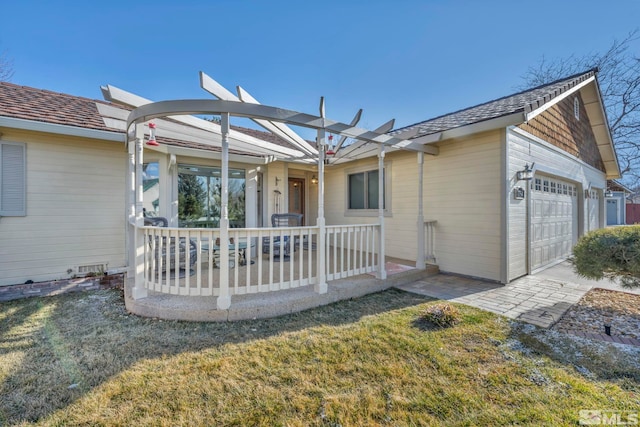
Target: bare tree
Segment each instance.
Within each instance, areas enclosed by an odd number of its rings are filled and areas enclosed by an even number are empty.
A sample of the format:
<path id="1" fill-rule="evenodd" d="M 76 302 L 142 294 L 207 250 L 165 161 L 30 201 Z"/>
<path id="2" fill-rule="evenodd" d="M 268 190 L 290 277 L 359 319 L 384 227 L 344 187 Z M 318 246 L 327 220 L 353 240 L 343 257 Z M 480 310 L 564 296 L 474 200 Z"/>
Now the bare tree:
<path id="1" fill-rule="evenodd" d="M 621 169 L 627 186 L 637 187 L 640 183 L 640 59 L 631 52 L 631 45 L 640 39 L 640 33 L 637 28 L 620 41 L 615 40 L 607 51 L 578 57 L 574 55 L 567 58 L 548 61 L 543 57 L 537 65 L 529 68 L 522 77 L 528 87 L 546 84 L 564 77 L 586 71 L 593 68 L 598 68 L 598 79 Z"/>
<path id="2" fill-rule="evenodd" d="M 0 81 L 10 81 L 13 76 L 14 72 L 13 63 L 12 59 L 9 57 L 6 50 L 0 51 Z"/>

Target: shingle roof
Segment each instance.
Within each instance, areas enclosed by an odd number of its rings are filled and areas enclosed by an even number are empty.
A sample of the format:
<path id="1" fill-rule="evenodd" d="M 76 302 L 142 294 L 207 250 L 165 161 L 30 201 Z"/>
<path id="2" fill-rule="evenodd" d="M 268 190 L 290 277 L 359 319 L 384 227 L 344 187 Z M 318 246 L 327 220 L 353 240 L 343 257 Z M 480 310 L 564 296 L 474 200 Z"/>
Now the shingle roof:
<path id="1" fill-rule="evenodd" d="M 553 82 L 464 109 L 391 131 L 390 135 L 394 135 L 418 128 L 418 132 L 413 138 L 436 133 L 497 118 L 519 112 L 527 113 L 536 109 L 580 83 L 596 74 L 597 68 L 588 71 L 570 76 Z"/>
<path id="2" fill-rule="evenodd" d="M 122 133 L 121 129 L 111 128 L 105 125 L 103 118 L 96 107 L 96 103 L 108 105 L 127 111 L 125 107 L 105 101 L 86 98 L 4 82 L 0 82 L 0 116 L 92 129 Z M 271 133 L 238 126 L 231 126 L 231 128 L 248 135 L 269 142 L 291 148 L 291 144 Z M 159 137 L 158 141 L 164 144 L 220 152 L 220 148 L 207 145 Z M 229 150 L 232 154 L 255 155 L 255 153 L 248 153 L 237 150 Z"/>

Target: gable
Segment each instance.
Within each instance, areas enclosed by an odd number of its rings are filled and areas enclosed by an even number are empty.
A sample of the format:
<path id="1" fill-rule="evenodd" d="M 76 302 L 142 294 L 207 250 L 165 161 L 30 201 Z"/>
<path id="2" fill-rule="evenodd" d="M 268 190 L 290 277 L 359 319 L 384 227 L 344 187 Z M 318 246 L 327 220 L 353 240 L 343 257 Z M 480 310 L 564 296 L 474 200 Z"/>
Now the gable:
<path id="1" fill-rule="evenodd" d="M 521 124 L 517 127 L 563 150 L 602 172 L 606 172 L 604 163 L 597 145 L 596 138 L 581 96 L 580 92 L 576 92 L 546 110 L 529 121 Z M 577 97 L 579 104 L 579 120 L 574 115 L 574 101 Z"/>

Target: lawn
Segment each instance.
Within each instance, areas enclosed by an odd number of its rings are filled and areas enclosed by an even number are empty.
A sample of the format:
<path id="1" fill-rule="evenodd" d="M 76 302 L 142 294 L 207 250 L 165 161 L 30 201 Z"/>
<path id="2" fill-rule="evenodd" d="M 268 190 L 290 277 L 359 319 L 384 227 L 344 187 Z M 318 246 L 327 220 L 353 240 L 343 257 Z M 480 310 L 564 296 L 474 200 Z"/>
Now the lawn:
<path id="1" fill-rule="evenodd" d="M 376 425 L 577 425 L 579 409 L 640 410 L 640 351 L 635 348 L 598 344 L 516 322 L 467 306 L 457 306 L 462 320 L 451 328 L 439 328 L 421 319 L 421 312 L 438 301 L 394 290 L 274 319 L 217 324 L 179 322 L 140 318 L 126 313 L 120 293 L 112 290 L 23 300 L 0 304 L 0 425 L 250 425 L 325 426 Z"/>

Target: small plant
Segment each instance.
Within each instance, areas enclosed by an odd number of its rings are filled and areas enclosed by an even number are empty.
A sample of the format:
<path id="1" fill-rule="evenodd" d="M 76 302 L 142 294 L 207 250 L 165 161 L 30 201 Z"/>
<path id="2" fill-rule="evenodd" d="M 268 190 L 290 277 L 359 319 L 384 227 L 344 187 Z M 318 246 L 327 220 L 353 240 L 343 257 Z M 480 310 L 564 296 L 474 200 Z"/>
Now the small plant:
<path id="1" fill-rule="evenodd" d="M 427 321 L 442 328 L 454 326 L 456 324 L 460 322 L 460 313 L 455 307 L 447 303 L 438 303 L 427 308 L 422 315 L 423 320 Z"/>

